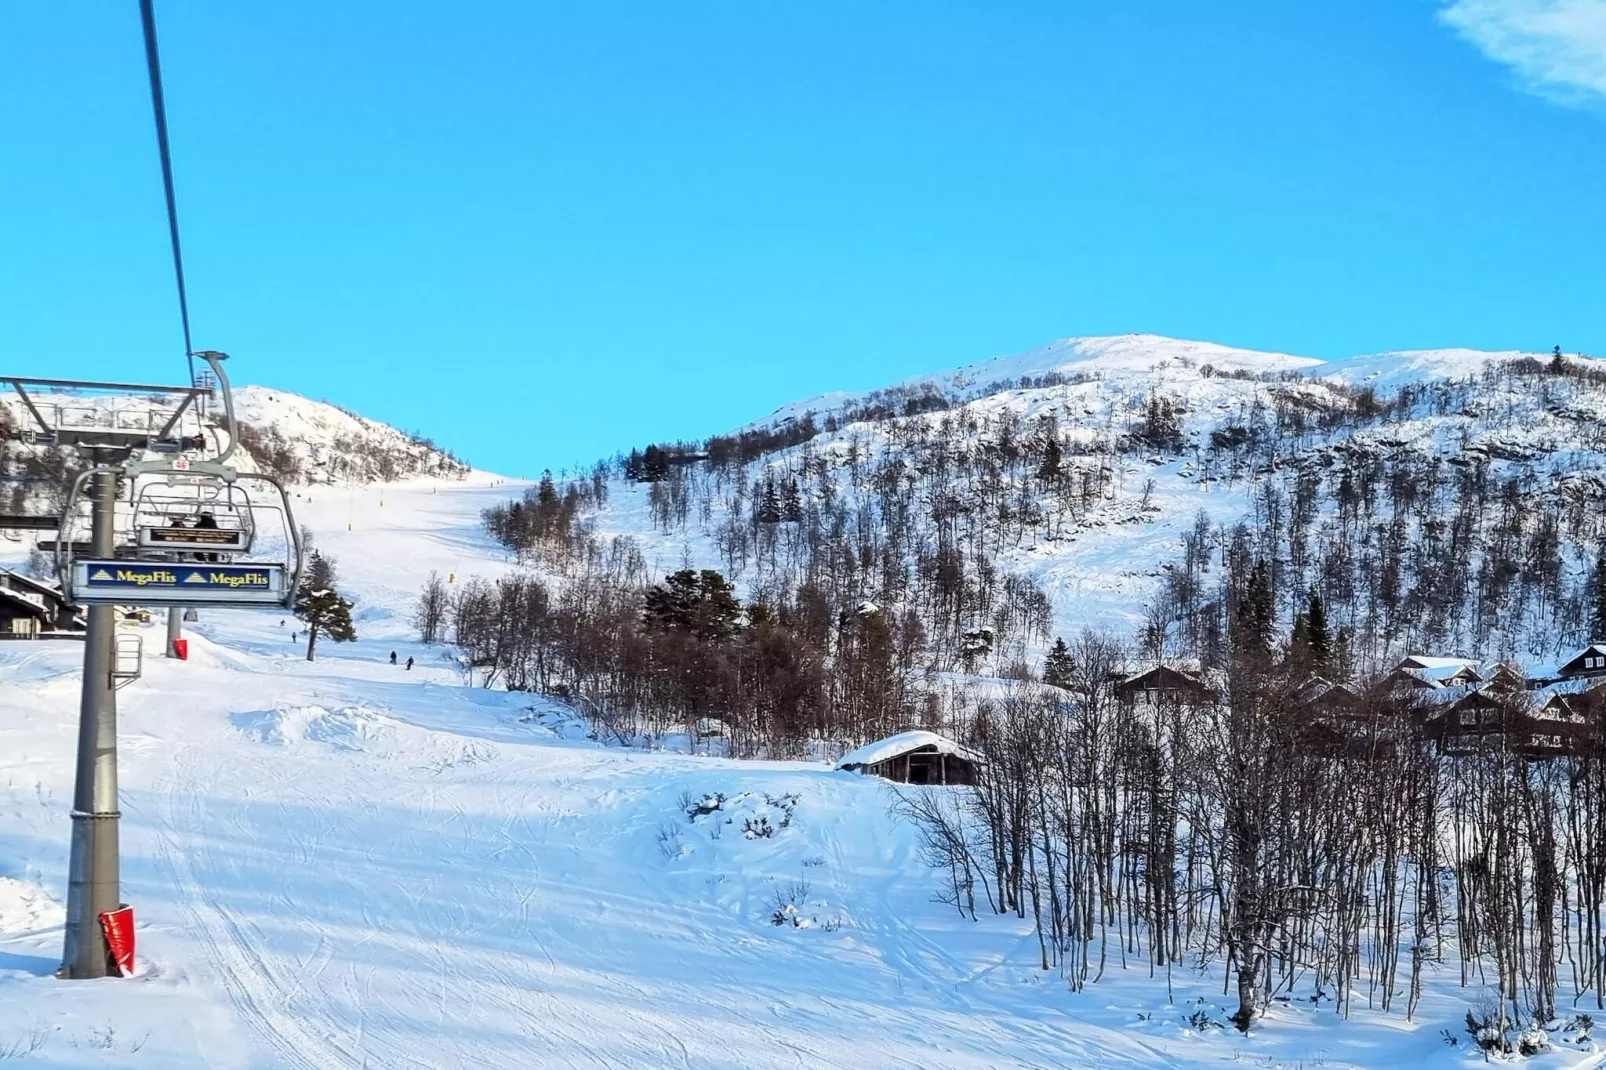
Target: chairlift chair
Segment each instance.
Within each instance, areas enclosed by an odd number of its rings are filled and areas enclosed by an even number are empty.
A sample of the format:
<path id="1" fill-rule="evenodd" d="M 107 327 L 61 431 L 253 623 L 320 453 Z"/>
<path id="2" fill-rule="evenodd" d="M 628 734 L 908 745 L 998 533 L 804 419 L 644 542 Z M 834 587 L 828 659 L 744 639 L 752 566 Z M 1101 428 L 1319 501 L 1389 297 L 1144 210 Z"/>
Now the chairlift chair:
<path id="1" fill-rule="evenodd" d="M 228 378 L 221 369 L 222 354 L 203 353 L 222 396 L 227 446 L 213 459 L 161 456 L 93 466 L 76 477 L 69 490 L 56 547 L 56 562 L 64 593 L 74 604 L 133 604 L 145 606 L 187 606 L 195 604 L 290 607 L 304 567 L 302 549 L 289 495 L 279 480 L 269 474 L 240 472 L 227 463 L 238 439 Z M 113 551 L 110 557 L 85 553 L 79 537 L 91 536 L 86 490 L 97 477 L 109 475 L 119 481 L 112 526 Z M 197 450 L 206 437 L 188 439 Z M 164 425 L 163 432 L 171 431 L 176 416 Z"/>

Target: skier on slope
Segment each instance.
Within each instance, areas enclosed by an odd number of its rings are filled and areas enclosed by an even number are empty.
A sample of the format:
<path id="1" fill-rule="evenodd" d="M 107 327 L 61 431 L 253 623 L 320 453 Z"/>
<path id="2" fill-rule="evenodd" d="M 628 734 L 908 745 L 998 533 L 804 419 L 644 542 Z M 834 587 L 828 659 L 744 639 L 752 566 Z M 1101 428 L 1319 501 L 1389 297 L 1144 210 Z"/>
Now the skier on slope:
<path id="1" fill-rule="evenodd" d="M 389 659 L 391 665 L 397 665 L 397 654 L 394 650 L 390 652 Z"/>
<path id="2" fill-rule="evenodd" d="M 406 662 L 406 670 L 409 671 L 413 666 L 414 662 L 414 658 L 410 655 Z"/>

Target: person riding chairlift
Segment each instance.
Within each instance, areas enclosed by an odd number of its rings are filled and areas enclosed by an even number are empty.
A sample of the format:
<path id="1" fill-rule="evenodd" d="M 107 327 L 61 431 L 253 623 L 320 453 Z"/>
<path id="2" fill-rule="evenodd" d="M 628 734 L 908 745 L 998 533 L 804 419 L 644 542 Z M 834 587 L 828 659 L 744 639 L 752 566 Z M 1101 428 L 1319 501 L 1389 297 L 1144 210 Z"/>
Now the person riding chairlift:
<path id="1" fill-rule="evenodd" d="M 198 530 L 219 530 L 219 525 L 211 512 L 202 512 L 197 518 L 193 527 Z M 199 561 L 217 562 L 221 559 L 220 555 L 213 553 L 198 553 L 196 556 Z"/>

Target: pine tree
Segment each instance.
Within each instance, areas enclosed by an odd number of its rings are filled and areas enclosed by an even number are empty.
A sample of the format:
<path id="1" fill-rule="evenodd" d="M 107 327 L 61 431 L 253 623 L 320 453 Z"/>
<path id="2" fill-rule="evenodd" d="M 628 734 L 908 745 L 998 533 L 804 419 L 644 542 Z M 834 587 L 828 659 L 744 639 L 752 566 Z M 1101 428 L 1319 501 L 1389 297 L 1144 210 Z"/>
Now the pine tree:
<path id="1" fill-rule="evenodd" d="M 1313 670 L 1319 673 L 1326 672 L 1331 664 L 1332 656 L 1332 641 L 1325 613 L 1325 607 L 1317 592 L 1313 589 L 1309 593 L 1306 614 L 1306 632 L 1305 639 Z"/>
<path id="2" fill-rule="evenodd" d="M 1591 625 L 1591 634 L 1589 638 L 1591 642 L 1606 641 L 1606 556 L 1597 558 L 1593 578 L 1593 595 L 1594 601 Z"/>
<path id="3" fill-rule="evenodd" d="M 769 524 L 779 523 L 782 519 L 782 509 L 779 494 L 773 476 L 766 479 L 760 496 L 756 516 L 758 523 Z"/>
<path id="4" fill-rule="evenodd" d="M 1045 659 L 1043 671 L 1043 680 L 1045 684 L 1062 688 L 1069 687 L 1074 669 L 1074 665 L 1068 647 L 1063 638 L 1057 638 Z"/>
<path id="5" fill-rule="evenodd" d="M 309 662 L 315 660 L 315 644 L 320 633 L 325 634 L 334 642 L 353 642 L 357 636 L 350 614 L 352 603 L 341 597 L 335 587 L 336 575 L 333 560 L 314 550 L 293 606 L 294 615 L 306 624 L 308 639 L 306 657 Z"/>
<path id="6" fill-rule="evenodd" d="M 1274 624 L 1274 598 L 1269 569 L 1264 559 L 1257 559 L 1238 597 L 1233 620 L 1233 641 L 1235 649 L 1241 654 L 1265 658 L 1271 654 Z"/>
<path id="7" fill-rule="evenodd" d="M 1043 450 L 1043 457 L 1037 472 L 1037 478 L 1044 482 L 1054 482 L 1060 478 L 1063 460 L 1062 450 L 1056 436 L 1051 435 L 1045 438 Z"/>
<path id="8" fill-rule="evenodd" d="M 741 606 L 736 598 L 734 588 L 718 571 L 683 569 L 667 576 L 663 584 L 652 586 L 646 594 L 642 621 L 650 627 L 661 630 L 685 632 L 700 640 L 717 641 L 729 638 L 740 630 Z"/>
<path id="9" fill-rule="evenodd" d="M 1333 644 L 1332 671 L 1336 682 L 1344 683 L 1354 678 L 1355 670 L 1352 636 L 1351 630 L 1347 627 L 1340 627 L 1337 631 Z"/>
<path id="10" fill-rule="evenodd" d="M 1291 666 L 1301 669 L 1307 667 L 1311 661 L 1309 648 L 1308 619 L 1306 611 L 1301 609 L 1295 612 L 1291 625 L 1288 644 L 1287 661 Z"/>
<path id="11" fill-rule="evenodd" d="M 783 519 L 788 522 L 802 522 L 804 518 L 804 512 L 799 485 L 795 478 L 789 478 L 784 482 L 782 507 Z"/>
<path id="12" fill-rule="evenodd" d="M 538 488 L 537 500 L 540 505 L 545 506 L 555 505 L 558 501 L 558 497 L 550 470 L 544 470 Z"/>
<path id="13" fill-rule="evenodd" d="M 640 458 L 638 482 L 657 482 L 669 477 L 669 454 L 661 447 L 655 444 L 647 446 Z"/>

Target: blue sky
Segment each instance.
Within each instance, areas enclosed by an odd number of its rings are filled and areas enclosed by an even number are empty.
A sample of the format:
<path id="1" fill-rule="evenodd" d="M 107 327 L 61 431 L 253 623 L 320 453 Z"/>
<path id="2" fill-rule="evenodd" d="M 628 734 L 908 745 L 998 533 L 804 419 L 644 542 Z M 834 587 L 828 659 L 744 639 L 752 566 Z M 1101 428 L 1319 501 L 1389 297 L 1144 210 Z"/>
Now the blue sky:
<path id="1" fill-rule="evenodd" d="M 694 4 L 282 0 L 255 5 L 157 0 L 196 344 L 233 353 L 235 377 L 326 398 L 443 441 L 477 464 L 513 474 L 590 459 L 636 443 L 722 431 L 812 392 L 868 387 L 1073 335 L 1149 332 L 1320 356 L 1442 345 L 1606 351 L 1606 0 L 1359 0 L 1344 4 L 1148 2 L 701 2 Z M 0 371 L 176 382 L 183 365 L 135 1 L 11 0 L 0 12 Z"/>

